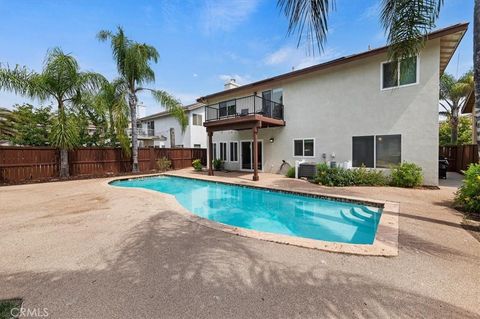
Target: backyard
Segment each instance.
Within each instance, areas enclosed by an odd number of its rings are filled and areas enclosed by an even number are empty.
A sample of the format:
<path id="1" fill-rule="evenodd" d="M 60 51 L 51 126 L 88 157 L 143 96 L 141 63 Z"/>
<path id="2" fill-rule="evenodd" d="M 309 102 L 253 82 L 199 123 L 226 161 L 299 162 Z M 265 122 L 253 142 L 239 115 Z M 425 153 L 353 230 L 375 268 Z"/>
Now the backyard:
<path id="1" fill-rule="evenodd" d="M 436 317 L 469 318 L 478 317 L 480 243 L 461 226 L 462 215 L 451 207 L 454 192 L 459 183 L 459 176 L 452 173 L 439 189 L 406 189 L 391 187 L 364 187 L 330 188 L 266 173 L 260 176 L 261 186 L 375 199 L 400 202 L 398 257 L 370 257 L 326 252 L 237 236 L 203 226 L 186 218 L 179 212 L 183 209 L 171 196 L 137 189 L 111 187 L 106 178 L 41 184 L 1 187 L 1 236 L 2 257 L 0 261 L 0 299 L 23 297 L 25 308 L 47 308 L 51 317 L 214 317 L 218 318 L 233 317 Z M 244 184 L 253 184 L 250 174 L 224 173 L 211 177 L 194 173 L 191 168 L 173 172 L 178 175 L 194 176 Z"/>

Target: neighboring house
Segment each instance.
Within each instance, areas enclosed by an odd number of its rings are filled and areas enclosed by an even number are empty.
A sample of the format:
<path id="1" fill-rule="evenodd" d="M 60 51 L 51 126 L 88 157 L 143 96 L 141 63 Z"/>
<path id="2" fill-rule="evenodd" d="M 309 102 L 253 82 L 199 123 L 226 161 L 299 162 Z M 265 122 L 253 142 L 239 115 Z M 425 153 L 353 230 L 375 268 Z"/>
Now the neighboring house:
<path id="1" fill-rule="evenodd" d="M 425 46 L 418 55 L 398 62 L 389 61 L 387 55 L 388 47 L 382 47 L 270 78 L 201 97 L 197 101 L 207 104 L 205 125 L 211 145 L 208 156 L 225 160 L 225 169 L 254 171 L 254 180 L 258 179 L 256 160 L 260 171 L 278 173 L 284 160 L 293 166 L 296 161 L 323 162 L 350 163 L 355 167 L 364 165 L 372 168 L 385 169 L 405 161 L 415 163 L 423 168 L 425 184 L 438 185 L 438 157 L 439 149 L 438 126 L 439 80 L 469 25 L 465 23 L 455 25 L 431 33 L 427 36 Z M 399 75 L 394 71 L 398 65 L 400 70 Z"/>
<path id="2" fill-rule="evenodd" d="M 473 141 L 476 145 L 478 142 L 480 147 L 480 109 L 479 111 L 478 109 L 474 111 L 475 103 L 475 96 L 474 91 L 472 91 L 467 98 L 467 100 L 462 109 L 462 113 L 467 114 L 471 114 L 472 116 L 472 127 Z"/>
<path id="3" fill-rule="evenodd" d="M 203 122 L 205 118 L 205 112 L 204 105 L 200 103 L 196 103 L 183 107 L 188 117 L 188 125 L 183 133 L 179 122 L 168 112 L 162 112 L 150 115 L 139 119 L 137 128 L 139 143 L 140 146 L 147 147 L 151 146 L 165 148 L 177 147 L 190 148 L 206 148 L 207 139 L 207 135 L 203 126 Z"/>

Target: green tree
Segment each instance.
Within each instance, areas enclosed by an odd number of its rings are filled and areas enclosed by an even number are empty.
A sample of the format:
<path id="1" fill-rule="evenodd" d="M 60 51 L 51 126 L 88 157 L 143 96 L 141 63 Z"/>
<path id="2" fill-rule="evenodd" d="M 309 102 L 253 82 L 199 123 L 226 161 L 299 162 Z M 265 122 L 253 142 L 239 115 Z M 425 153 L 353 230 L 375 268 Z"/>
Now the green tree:
<path id="1" fill-rule="evenodd" d="M 460 116 L 458 126 L 458 132 L 457 145 L 469 144 L 473 143 L 472 142 L 472 118 L 469 116 Z M 441 121 L 439 127 L 439 142 L 441 146 L 451 145 L 451 124 L 447 121 Z"/>
<path id="2" fill-rule="evenodd" d="M 11 136 L 9 140 L 14 144 L 18 145 L 37 146 L 46 146 L 50 145 L 49 139 L 51 128 L 53 115 L 50 106 L 34 108 L 31 104 L 24 104 L 22 105 L 15 105 L 11 115 L 15 118 L 14 128 L 15 130 L 15 134 Z"/>
<path id="3" fill-rule="evenodd" d="M 143 87 L 143 85 L 153 82 L 155 78 L 154 72 L 150 65 L 151 61 L 155 63 L 159 60 L 159 54 L 153 46 L 136 42 L 127 38 L 122 28 L 118 27 L 116 33 L 104 30 L 99 32 L 97 37 L 101 41 L 105 41 L 110 40 L 113 57 L 116 63 L 119 76 L 118 83 L 119 89 L 125 96 L 128 100 L 132 133 L 132 172 L 138 172 L 138 138 L 136 129 L 137 119 L 137 105 L 138 99 L 137 94 L 142 91 L 149 91 L 157 101 L 179 121 L 183 131 L 187 127 L 188 121 L 180 102 L 167 92 Z"/>
<path id="4" fill-rule="evenodd" d="M 9 139 L 16 134 L 15 127 L 15 119 L 11 111 L 5 108 L 0 108 L 0 140 L 5 139 Z"/>
<path id="5" fill-rule="evenodd" d="M 446 116 L 451 128 L 451 135 L 450 144 L 457 144 L 458 134 L 458 126 L 461 109 L 466 101 L 466 98 L 473 88 L 472 87 L 473 81 L 471 81 L 472 76 L 470 71 L 458 79 L 449 74 L 442 74 L 440 81 L 440 90 L 439 94 L 441 107 L 445 110 L 439 114 Z"/>
<path id="6" fill-rule="evenodd" d="M 0 67 L 0 88 L 31 98 L 35 98 L 41 101 L 52 101 L 56 104 L 57 110 L 54 118 L 50 137 L 52 144 L 60 149 L 60 177 L 69 177 L 68 150 L 79 144 L 78 143 L 79 131 L 72 112 L 72 108 L 81 101 L 82 95 L 86 93 L 92 93 L 100 87 L 105 80 L 100 74 L 91 72 L 82 72 L 75 58 L 69 54 L 65 54 L 60 48 L 55 48 L 47 52 L 42 72 L 38 73 L 19 66 L 12 69 L 8 67 Z"/>

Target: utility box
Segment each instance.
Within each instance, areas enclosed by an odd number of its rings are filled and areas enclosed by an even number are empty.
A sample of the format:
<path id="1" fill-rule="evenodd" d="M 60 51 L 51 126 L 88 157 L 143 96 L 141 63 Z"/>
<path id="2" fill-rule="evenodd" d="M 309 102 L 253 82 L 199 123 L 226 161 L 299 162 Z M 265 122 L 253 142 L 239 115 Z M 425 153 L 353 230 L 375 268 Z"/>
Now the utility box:
<path id="1" fill-rule="evenodd" d="M 318 164 L 314 163 L 310 162 L 311 163 L 300 163 L 298 169 L 298 178 L 300 178 L 305 177 L 309 179 L 313 179 L 315 177 L 316 173 L 316 165 Z"/>

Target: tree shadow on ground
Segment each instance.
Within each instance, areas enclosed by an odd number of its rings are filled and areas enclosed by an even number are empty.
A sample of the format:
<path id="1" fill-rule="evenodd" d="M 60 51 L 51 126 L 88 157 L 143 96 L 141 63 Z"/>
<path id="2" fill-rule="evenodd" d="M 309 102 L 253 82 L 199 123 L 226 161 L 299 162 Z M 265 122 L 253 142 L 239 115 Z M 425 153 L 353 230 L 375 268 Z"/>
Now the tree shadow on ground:
<path id="1" fill-rule="evenodd" d="M 159 318 L 163 317 L 202 318 L 238 318 L 353 317 L 373 318 L 384 317 L 429 317 L 474 318 L 478 315 L 451 304 L 392 286 L 365 276 L 330 269 L 322 264 L 313 267 L 305 266 L 300 263 L 286 263 L 269 260 L 251 245 L 254 239 L 238 238 L 232 240 L 233 235 L 225 234 L 179 218 L 175 212 L 163 212 L 138 225 L 125 238 L 124 246 L 118 248 L 118 256 L 105 266 L 99 265 L 95 269 L 59 272 L 0 274 L 0 280 L 9 291 L 17 291 L 21 295 L 26 295 L 25 306 L 48 307 L 53 317 L 112 317 Z"/>

